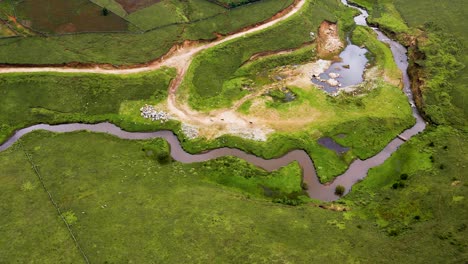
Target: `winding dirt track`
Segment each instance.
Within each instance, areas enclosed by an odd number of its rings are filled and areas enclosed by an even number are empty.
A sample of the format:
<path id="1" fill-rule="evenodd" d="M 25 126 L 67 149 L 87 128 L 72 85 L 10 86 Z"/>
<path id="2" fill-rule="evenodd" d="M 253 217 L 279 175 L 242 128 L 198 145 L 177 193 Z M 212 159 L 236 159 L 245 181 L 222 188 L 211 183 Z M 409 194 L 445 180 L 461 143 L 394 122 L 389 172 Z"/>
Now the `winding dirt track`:
<path id="1" fill-rule="evenodd" d="M 176 136 L 169 131 L 141 133 L 132 133 L 124 131 L 112 124 L 104 123 L 92 125 L 86 124 L 69 124 L 53 126 L 47 125 L 36 125 L 22 129 L 0 146 L 0 152 L 8 148 L 24 135 L 34 130 L 43 129 L 56 132 L 66 132 L 84 130 L 109 133 L 122 138 L 133 139 L 144 139 L 156 137 L 165 137 L 172 145 L 171 154 L 178 160 L 182 162 L 193 162 L 206 160 L 227 155 L 237 156 L 246 160 L 269 171 L 277 169 L 295 160 L 299 162 L 302 169 L 304 182 L 308 184 L 308 195 L 313 198 L 328 201 L 332 201 L 340 198 L 334 194 L 334 188 L 339 185 L 345 186 L 346 194 L 356 182 L 366 176 L 369 169 L 381 164 L 407 140 L 425 129 L 426 124 L 416 108 L 413 108 L 413 114 L 417 123 L 412 127 L 404 131 L 389 143 L 384 149 L 374 156 L 366 160 L 354 160 L 345 173 L 336 178 L 333 182 L 323 185 L 318 180 L 312 160 L 304 150 L 295 150 L 277 159 L 267 160 L 248 154 L 236 149 L 223 148 L 196 155 L 191 155 L 183 151 Z M 168 101 L 169 107 L 180 112 L 176 114 L 192 120 L 197 119 L 204 124 L 213 125 L 207 116 L 188 109 L 177 108 L 175 97 L 175 92 L 179 86 L 195 54 L 203 50 L 236 38 L 264 29 L 284 20 L 298 12 L 304 4 L 306 0 L 300 0 L 290 12 L 279 18 L 244 32 L 234 34 L 225 38 L 205 45 L 178 50 L 167 60 L 140 68 L 119 70 L 108 70 L 99 68 L 89 69 L 74 69 L 57 67 L 9 68 L 0 69 L 0 73 L 15 72 L 84 72 L 110 74 L 128 74 L 153 70 L 165 66 L 174 67 L 178 70 L 177 78 L 172 82 Z M 415 104 L 410 88 L 410 81 L 407 73 L 408 61 L 405 48 L 398 43 L 389 39 L 377 29 L 372 28 L 377 34 L 380 41 L 389 44 L 396 63 L 403 74 L 404 91 L 410 104 Z M 355 18 L 355 21 L 367 26 L 365 19 L 367 11 L 354 7 L 360 11 L 361 15 Z M 225 110 L 224 114 L 232 113 L 232 110 Z M 343 4 L 347 4 L 347 0 L 342 0 Z"/>
<path id="2" fill-rule="evenodd" d="M 127 69 L 108 69 L 97 66 L 90 68 L 72 68 L 68 66 L 48 67 L 10 67 L 0 68 L 0 74 L 5 73 L 24 73 L 47 72 L 72 73 L 120 74 L 131 74 L 152 71 L 165 67 L 175 68 L 177 72 L 175 79 L 171 82 L 167 104 L 168 111 L 180 121 L 186 123 L 196 126 L 210 126 L 217 127 L 219 133 L 212 136 L 217 136 L 231 132 L 234 127 L 237 130 L 245 130 L 252 134 L 264 139 L 271 130 L 264 126 L 254 128 L 251 124 L 257 120 L 247 120 L 237 114 L 231 109 L 215 111 L 208 114 L 195 111 L 184 103 L 179 103 L 176 99 L 176 93 L 184 77 L 196 54 L 202 51 L 220 44 L 269 28 L 299 12 L 306 2 L 306 0 L 298 0 L 293 4 L 292 8 L 288 8 L 287 12 L 280 12 L 275 17 L 268 21 L 255 27 L 246 29 L 223 38 L 206 44 L 191 46 L 179 47 L 172 51 L 167 55 L 147 65 L 139 67 Z"/>
<path id="3" fill-rule="evenodd" d="M 180 48 L 175 51 L 167 58 L 163 58 L 148 65 L 140 67 L 128 69 L 106 69 L 98 66 L 91 68 L 71 68 L 66 66 L 54 67 L 14 67 L 16 66 L 0 68 L 0 73 L 18 73 L 22 72 L 26 73 L 39 72 L 50 72 L 73 73 L 87 73 L 110 74 L 128 74 L 145 72 L 155 70 L 165 66 L 168 67 L 175 67 L 178 71 L 178 79 L 182 79 L 182 78 L 192 61 L 194 56 L 201 51 L 237 38 L 243 37 L 249 34 L 263 30 L 289 18 L 298 12 L 305 4 L 306 0 L 299 0 L 289 12 L 275 19 L 252 28 L 227 36 L 223 38 L 203 45 L 184 47 Z M 180 84 L 180 81 L 175 83 Z"/>

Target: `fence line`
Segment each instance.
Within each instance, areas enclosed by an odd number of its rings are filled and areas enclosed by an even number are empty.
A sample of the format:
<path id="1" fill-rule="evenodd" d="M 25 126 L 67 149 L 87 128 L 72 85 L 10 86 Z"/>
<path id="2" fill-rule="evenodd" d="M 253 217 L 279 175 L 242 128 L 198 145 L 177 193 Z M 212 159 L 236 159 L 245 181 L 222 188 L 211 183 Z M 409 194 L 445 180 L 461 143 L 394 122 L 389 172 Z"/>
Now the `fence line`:
<path id="1" fill-rule="evenodd" d="M 44 190 L 45 190 L 49 197 L 49 199 L 55 208 L 58 214 L 65 224 L 68 230 L 70 235 L 75 243 L 76 246 L 82 255 L 86 263 L 88 264 L 90 263 L 88 258 L 78 242 L 70 226 L 62 214 L 62 213 L 58 205 L 52 197 L 51 193 L 50 192 L 47 188 L 39 171 L 37 167 L 33 161 L 31 157 L 27 152 L 24 147 L 21 140 L 19 140 L 19 144 L 21 148 L 26 156 L 33 169 L 41 184 Z"/>

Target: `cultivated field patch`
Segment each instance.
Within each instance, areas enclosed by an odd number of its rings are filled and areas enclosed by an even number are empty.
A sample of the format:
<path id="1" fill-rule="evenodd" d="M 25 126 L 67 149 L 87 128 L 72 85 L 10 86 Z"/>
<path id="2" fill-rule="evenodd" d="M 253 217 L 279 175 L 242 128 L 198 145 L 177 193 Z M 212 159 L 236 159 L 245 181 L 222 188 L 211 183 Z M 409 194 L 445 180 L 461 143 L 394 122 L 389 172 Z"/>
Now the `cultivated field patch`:
<path id="1" fill-rule="evenodd" d="M 52 34 L 83 32 L 123 31 L 127 31 L 128 27 L 128 22 L 116 15 L 110 12 L 105 12 L 102 8 L 87 0 L 26 0 L 16 5 L 16 11 L 20 22 L 24 25 L 36 31 Z"/>
<path id="2" fill-rule="evenodd" d="M 114 0 L 117 2 L 129 13 L 131 13 L 150 6 L 156 3 L 158 3 L 162 1 L 163 0 Z"/>

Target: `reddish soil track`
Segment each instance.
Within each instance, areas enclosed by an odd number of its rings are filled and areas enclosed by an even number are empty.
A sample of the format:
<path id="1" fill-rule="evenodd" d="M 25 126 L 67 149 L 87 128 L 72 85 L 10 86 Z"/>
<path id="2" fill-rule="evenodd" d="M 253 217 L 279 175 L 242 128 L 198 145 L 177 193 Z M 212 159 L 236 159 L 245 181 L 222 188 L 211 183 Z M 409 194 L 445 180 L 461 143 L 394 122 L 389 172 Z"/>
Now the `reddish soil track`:
<path id="1" fill-rule="evenodd" d="M 300 10 L 304 5 L 307 0 L 297 0 L 293 7 L 288 8 L 289 12 L 283 11 L 273 19 L 255 27 L 246 29 L 242 31 L 208 43 L 192 42 L 187 41 L 180 45 L 174 46 L 169 53 L 159 59 L 149 63 L 144 64 L 138 67 L 127 67 L 117 68 L 111 65 L 95 65 L 75 64 L 73 68 L 68 65 L 57 67 L 19 67 L 13 67 L 9 66 L 0 68 L 0 73 L 25 72 L 25 73 L 38 72 L 90 73 L 107 74 L 128 74 L 151 71 L 165 67 L 172 67 L 177 69 L 177 75 L 170 85 L 167 103 L 167 107 L 170 113 L 182 122 L 196 125 L 213 127 L 218 125 L 220 133 L 227 133 L 231 127 L 241 127 L 245 130 L 252 129 L 256 131 L 260 129 L 259 134 L 261 138 L 270 131 L 268 128 L 250 128 L 250 123 L 230 109 L 215 111 L 211 113 L 202 113 L 192 110 L 189 106 L 184 103 L 179 103 L 176 99 L 176 93 L 195 55 L 204 50 L 237 38 L 243 37 L 249 34 L 263 30 L 289 18 Z M 224 121 L 224 120 L 231 120 L 230 124 Z"/>

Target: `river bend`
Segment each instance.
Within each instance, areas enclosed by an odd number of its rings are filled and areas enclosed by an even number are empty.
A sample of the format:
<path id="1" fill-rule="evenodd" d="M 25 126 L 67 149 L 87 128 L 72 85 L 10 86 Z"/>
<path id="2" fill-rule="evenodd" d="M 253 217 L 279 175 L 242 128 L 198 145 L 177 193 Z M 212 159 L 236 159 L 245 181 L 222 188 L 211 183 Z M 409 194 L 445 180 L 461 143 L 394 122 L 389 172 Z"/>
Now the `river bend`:
<path id="1" fill-rule="evenodd" d="M 414 126 L 404 131 L 375 156 L 365 160 L 358 159 L 352 162 L 346 172 L 339 176 L 331 183 L 323 184 L 319 182 L 313 162 L 307 153 L 302 150 L 294 150 L 279 158 L 267 160 L 237 149 L 229 148 L 221 148 L 212 150 L 199 154 L 192 155 L 183 150 L 177 137 L 170 131 L 146 132 L 127 132 L 110 123 L 88 124 L 79 124 L 79 123 L 55 125 L 39 124 L 19 130 L 0 146 L 0 152 L 8 148 L 26 134 L 36 130 L 44 130 L 61 133 L 85 130 L 94 132 L 111 134 L 123 139 L 138 140 L 161 138 L 167 140 L 171 147 L 171 155 L 177 161 L 185 163 L 201 162 L 225 156 L 234 156 L 245 160 L 268 171 L 276 170 L 294 161 L 298 161 L 303 173 L 303 180 L 308 186 L 307 193 L 311 198 L 326 201 L 333 201 L 340 198 L 334 194 L 335 186 L 340 185 L 345 187 L 347 194 L 355 183 L 366 176 L 369 169 L 381 164 L 407 140 L 425 129 L 425 122 L 415 106 L 410 87 L 410 81 L 407 72 L 408 64 L 407 51 L 403 46 L 387 37 L 378 29 L 372 28 L 377 34 L 379 40 L 389 45 L 393 54 L 396 63 L 403 74 L 402 81 L 404 85 L 403 89 L 412 108 L 416 122 Z M 357 25 L 368 26 L 366 22 L 367 12 L 361 8 L 350 6 L 359 10 L 361 14 L 354 19 Z M 347 1 L 342 0 L 343 4 L 348 5 Z"/>

